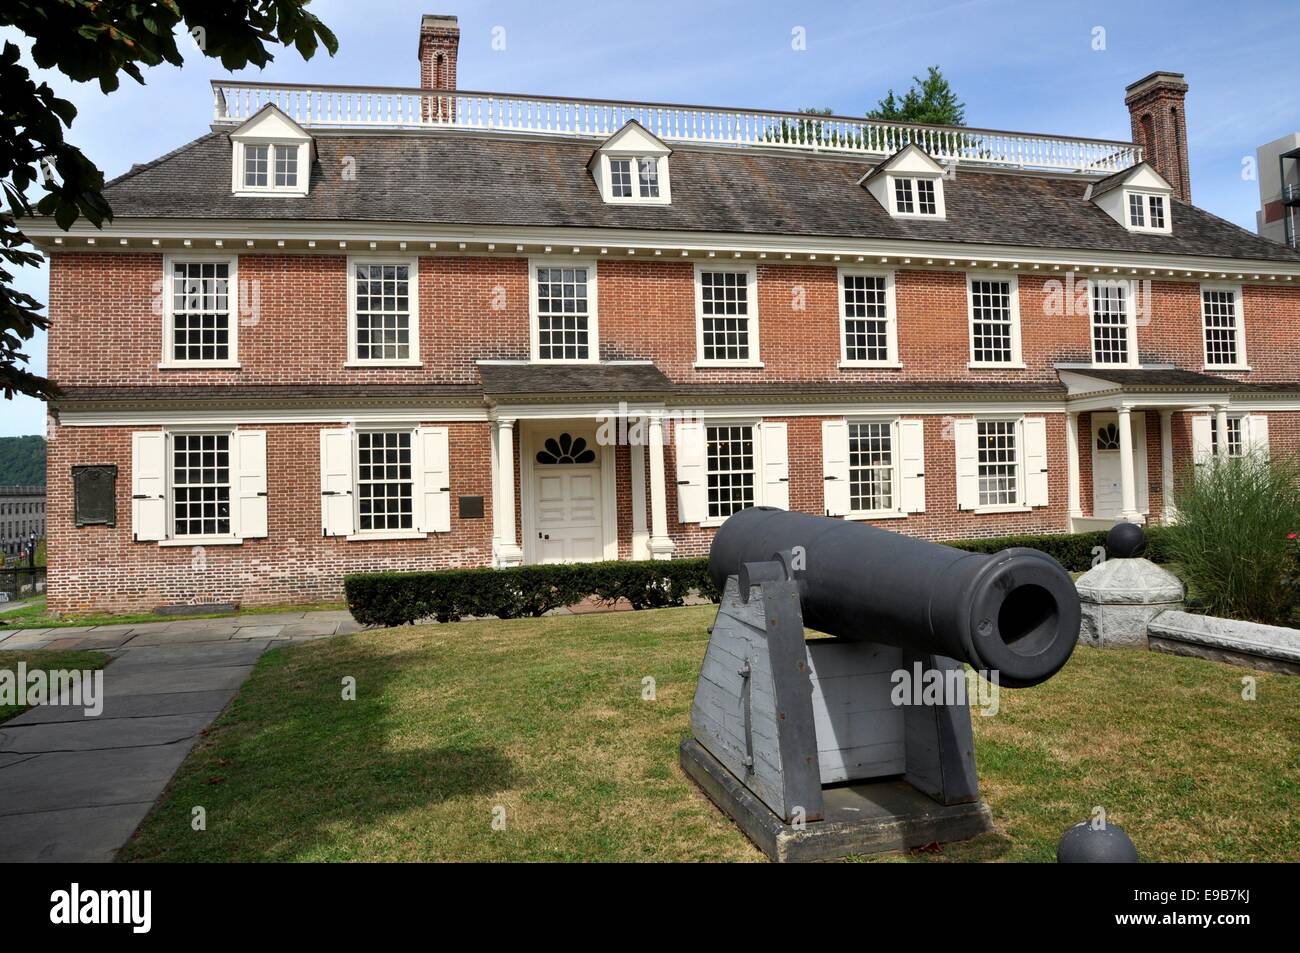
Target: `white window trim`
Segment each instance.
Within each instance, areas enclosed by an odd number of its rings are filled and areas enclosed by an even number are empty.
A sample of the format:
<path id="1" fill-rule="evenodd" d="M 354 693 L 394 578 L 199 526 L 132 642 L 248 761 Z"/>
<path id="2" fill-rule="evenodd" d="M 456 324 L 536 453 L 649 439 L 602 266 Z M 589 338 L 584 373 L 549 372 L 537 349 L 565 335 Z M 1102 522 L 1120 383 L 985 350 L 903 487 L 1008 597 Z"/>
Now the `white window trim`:
<path id="1" fill-rule="evenodd" d="M 560 364 L 594 364 L 600 362 L 598 267 L 596 259 L 553 256 L 528 257 L 529 336 L 530 362 L 543 365 Z M 588 358 L 558 359 L 554 358 L 540 359 L 539 354 L 539 320 L 537 271 L 539 267 L 586 267 L 588 271 Z"/>
<path id="2" fill-rule="evenodd" d="M 1204 371 L 1251 371 L 1247 360 L 1244 309 L 1243 288 L 1241 284 L 1214 282 L 1201 282 L 1198 289 L 1198 308 L 1200 315 L 1201 339 Z M 1205 291 L 1230 291 L 1234 296 L 1237 362 L 1232 364 L 1210 363 L 1206 333 L 1208 329 L 1205 310 L 1204 295 Z"/>
<path id="3" fill-rule="evenodd" d="M 310 160 L 310 140 L 298 141 L 282 139 L 241 138 L 233 139 L 232 170 L 232 192 L 237 197 L 250 197 L 268 195 L 304 196 L 308 194 L 308 184 Z M 247 145 L 268 146 L 268 186 L 250 186 L 245 184 L 245 150 Z M 297 149 L 297 181 L 293 187 L 274 185 L 274 159 L 275 151 L 282 148 Z"/>
<path id="4" fill-rule="evenodd" d="M 637 205 L 671 205 L 671 192 L 669 178 L 669 156 L 645 151 L 627 150 L 611 150 L 602 153 L 599 159 L 601 170 L 602 198 L 606 204 Z M 612 190 L 612 170 L 610 164 L 611 158 L 628 159 L 632 161 L 632 181 L 633 195 L 626 197 L 614 196 Z M 644 197 L 640 195 L 638 161 L 643 158 L 656 160 L 659 189 L 659 197 Z"/>
<path id="5" fill-rule="evenodd" d="M 888 173 L 887 178 L 887 189 L 889 201 L 889 210 L 892 217 L 906 219 L 917 219 L 931 221 L 947 219 L 942 175 L 916 173 L 898 174 Z M 920 212 L 919 190 L 916 184 L 917 180 L 927 180 L 934 183 L 936 211 L 933 215 Z M 914 211 L 909 213 L 899 210 L 897 198 L 897 183 L 899 179 L 913 180 L 913 199 Z"/>
<path id="6" fill-rule="evenodd" d="M 1016 503 L 979 506 L 970 511 L 977 515 L 1007 513 L 1032 512 L 1033 508 L 1027 504 L 1027 484 L 1025 472 L 1025 454 L 1024 415 L 977 415 L 973 418 L 976 422 L 976 475 L 978 480 L 978 426 L 982 422 L 1009 421 L 1015 423 L 1016 456 Z"/>
<path id="7" fill-rule="evenodd" d="M 1023 361 L 1021 334 L 1021 318 L 1019 298 L 1018 277 L 1015 273 L 995 271 L 966 272 L 966 282 L 968 323 L 968 353 L 970 357 L 967 369 L 1025 369 L 1026 365 Z M 984 362 L 975 360 L 975 340 L 974 329 L 975 319 L 973 303 L 973 284 L 977 281 L 1006 281 L 1009 287 L 1011 322 L 1011 340 L 1012 360 L 1008 362 Z"/>
<path id="8" fill-rule="evenodd" d="M 719 527 L 730 517 L 711 517 L 706 514 L 709 504 L 707 483 L 709 472 L 708 438 L 707 433 L 708 427 L 745 426 L 751 429 L 754 465 L 753 467 L 754 507 L 765 505 L 764 494 L 763 467 L 764 454 L 762 441 L 763 417 L 741 417 L 733 418 L 708 419 L 701 422 L 704 427 L 704 443 L 705 515 L 698 525 L 702 527 Z"/>
<path id="9" fill-rule="evenodd" d="M 421 367 L 420 348 L 419 256 L 366 254 L 368 255 L 349 255 L 347 259 L 347 359 L 345 367 L 352 368 L 397 367 Z M 410 357 L 406 359 L 360 359 L 357 354 L 356 269 L 357 264 L 379 264 L 406 265 L 409 269 L 409 286 L 408 293 L 410 317 Z"/>
<path id="10" fill-rule="evenodd" d="M 429 535 L 416 529 L 418 521 L 415 478 L 419 449 L 418 425 L 375 423 L 353 426 L 351 438 L 351 495 L 354 531 L 344 537 L 347 541 L 425 539 Z M 362 432 L 370 433 L 383 432 L 408 433 L 411 439 L 412 469 L 412 528 L 408 530 L 393 530 L 389 529 L 361 530 L 359 463 L 360 449 L 358 435 Z"/>
<path id="11" fill-rule="evenodd" d="M 162 303 L 163 318 L 161 359 L 158 365 L 159 369 L 237 369 L 241 367 L 238 354 L 240 314 L 240 286 L 238 276 L 238 255 L 197 252 L 182 254 L 166 254 L 163 258 Z M 229 358 L 224 360 L 203 361 L 175 360 L 173 353 L 174 314 L 173 283 L 173 267 L 176 263 L 215 262 L 228 264 L 228 278 L 227 297 L 229 313 Z"/>
<path id="12" fill-rule="evenodd" d="M 886 269 L 851 268 L 839 267 L 836 275 L 838 307 L 840 320 L 840 368 L 899 368 L 903 365 L 899 362 L 895 281 L 895 271 Z M 849 360 L 847 348 L 847 317 L 844 281 L 846 276 L 882 277 L 885 281 L 887 336 L 887 357 L 884 361 Z"/>
<path id="13" fill-rule="evenodd" d="M 1096 346 L 1096 316 L 1092 280 L 1090 278 L 1088 290 L 1089 333 L 1093 367 L 1098 369 L 1111 368 L 1137 368 L 1141 366 L 1138 351 L 1136 299 L 1135 288 L 1136 282 L 1125 279 L 1100 279 L 1099 281 L 1122 285 L 1124 289 L 1125 304 L 1127 352 L 1128 360 L 1124 362 L 1102 362 L 1098 360 Z"/>
<path id="14" fill-rule="evenodd" d="M 909 514 L 903 509 L 900 441 L 900 417 L 862 416 L 849 416 L 844 419 L 850 429 L 854 424 L 887 423 L 890 428 L 891 454 L 891 496 L 897 505 L 888 509 L 862 511 L 850 509 L 843 519 L 850 520 L 905 519 Z M 852 501 L 852 436 L 850 430 L 849 439 L 849 497 Z"/>
<path id="15" fill-rule="evenodd" d="M 1126 188 L 1122 204 L 1123 220 L 1126 228 L 1132 232 L 1141 232 L 1157 234 L 1170 234 L 1172 230 L 1172 206 L 1170 194 L 1163 191 L 1146 189 Z M 1151 197 L 1159 197 L 1163 199 L 1164 213 L 1164 227 L 1151 227 Z M 1130 196 L 1142 196 L 1143 225 L 1133 225 L 1130 212 Z"/>
<path id="16" fill-rule="evenodd" d="M 760 350 L 757 266 L 753 264 L 735 263 L 718 263 L 712 264 L 696 262 L 694 269 L 694 296 L 695 304 L 696 358 L 694 366 L 698 368 L 740 367 L 763 368 Z M 726 273 L 745 273 L 747 283 L 747 299 L 749 306 L 749 358 L 745 360 L 704 360 L 704 346 L 702 286 L 702 276 L 703 272 Z"/>
<path id="17" fill-rule="evenodd" d="M 165 498 L 166 512 L 165 517 L 166 537 L 155 542 L 159 547 L 183 547 L 225 545 L 242 545 L 245 540 L 239 535 L 236 517 L 236 471 L 238 463 L 236 455 L 236 440 L 237 426 L 195 426 L 168 427 L 164 429 L 165 439 Z M 229 495 L 231 533 L 222 535 L 198 536 L 178 536 L 175 531 L 174 464 L 174 436 L 179 435 L 208 435 L 227 435 L 228 442 L 231 479 L 228 485 Z"/>

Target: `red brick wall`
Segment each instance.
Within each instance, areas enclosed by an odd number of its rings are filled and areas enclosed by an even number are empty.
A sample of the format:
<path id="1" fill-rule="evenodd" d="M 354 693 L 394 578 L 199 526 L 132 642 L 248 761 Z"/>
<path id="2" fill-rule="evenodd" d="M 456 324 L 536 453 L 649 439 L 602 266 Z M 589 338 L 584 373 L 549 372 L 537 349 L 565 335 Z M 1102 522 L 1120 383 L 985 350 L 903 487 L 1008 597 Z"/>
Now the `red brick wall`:
<path id="1" fill-rule="evenodd" d="M 49 372 L 62 384 L 227 383 L 474 382 L 476 358 L 528 358 L 528 274 L 526 258 L 420 257 L 420 368 L 344 368 L 347 352 L 346 256 L 339 255 L 240 254 L 238 272 L 245 302 L 259 301 L 257 313 L 240 316 L 238 370 L 162 370 L 161 254 L 76 252 L 51 256 Z M 969 370 L 969 328 L 965 273 L 903 269 L 895 273 L 901 369 L 841 370 L 835 266 L 766 263 L 758 266 L 759 351 L 765 368 L 696 369 L 694 266 L 682 261 L 602 259 L 597 263 L 601 351 L 603 359 L 650 358 L 675 382 L 921 380 L 1055 382 L 1054 363 L 1091 358 L 1088 316 L 1045 314 L 1048 281 L 1064 281 L 1064 275 L 1019 274 L 1024 370 Z M 1233 375 L 1249 381 L 1294 381 L 1300 355 L 1300 288 L 1246 285 L 1242 293 L 1251 373 Z M 1151 319 L 1137 329 L 1141 359 L 1200 371 L 1204 363 L 1198 282 L 1153 281 Z"/>

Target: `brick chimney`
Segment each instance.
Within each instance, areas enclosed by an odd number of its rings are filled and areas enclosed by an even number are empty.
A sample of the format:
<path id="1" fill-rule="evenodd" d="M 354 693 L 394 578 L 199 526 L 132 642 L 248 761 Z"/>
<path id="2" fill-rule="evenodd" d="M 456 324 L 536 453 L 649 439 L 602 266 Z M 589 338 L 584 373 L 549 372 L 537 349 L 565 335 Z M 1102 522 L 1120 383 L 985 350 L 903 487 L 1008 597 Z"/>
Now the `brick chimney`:
<path id="1" fill-rule="evenodd" d="M 426 89 L 457 89 L 457 60 L 460 32 L 456 15 L 426 15 L 421 19 L 418 54 L 420 61 L 420 87 Z"/>
<path id="2" fill-rule="evenodd" d="M 1184 105 L 1185 96 L 1189 87 L 1181 73 L 1158 71 L 1126 87 L 1125 102 L 1130 111 L 1133 142 L 1143 147 L 1145 159 L 1172 185 L 1174 194 L 1184 202 L 1191 203 L 1191 196 Z"/>

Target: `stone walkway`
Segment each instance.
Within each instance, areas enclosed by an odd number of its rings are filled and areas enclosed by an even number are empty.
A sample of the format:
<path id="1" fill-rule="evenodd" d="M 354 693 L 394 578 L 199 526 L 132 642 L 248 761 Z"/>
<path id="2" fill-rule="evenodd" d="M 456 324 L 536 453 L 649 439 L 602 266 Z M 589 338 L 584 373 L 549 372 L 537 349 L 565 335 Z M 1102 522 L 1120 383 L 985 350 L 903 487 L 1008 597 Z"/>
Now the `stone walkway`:
<path id="1" fill-rule="evenodd" d="M 0 862 L 45 861 L 78 862 L 110 861 L 131 836 L 206 728 L 234 696 L 262 653 L 277 642 L 310 640 L 361 629 L 344 610 L 96 627 L 75 632 L 65 629 L 0 632 L 0 648 L 100 649 L 114 657 L 104 672 L 103 712 L 88 718 L 80 707 L 37 706 L 0 725 Z"/>

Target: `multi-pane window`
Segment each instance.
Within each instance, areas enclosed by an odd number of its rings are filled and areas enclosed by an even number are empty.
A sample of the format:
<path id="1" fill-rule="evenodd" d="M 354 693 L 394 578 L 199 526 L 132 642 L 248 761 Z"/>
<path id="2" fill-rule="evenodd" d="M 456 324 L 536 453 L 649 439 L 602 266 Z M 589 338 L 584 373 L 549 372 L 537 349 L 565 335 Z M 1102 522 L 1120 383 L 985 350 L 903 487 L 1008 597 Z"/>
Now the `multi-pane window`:
<path id="1" fill-rule="evenodd" d="M 751 357 L 750 326 L 751 310 L 748 272 L 712 271 L 702 270 L 699 275 L 702 342 L 702 361 L 735 362 L 748 361 Z"/>
<path id="2" fill-rule="evenodd" d="M 1164 197 L 1152 195 L 1148 197 L 1149 201 L 1148 205 L 1150 214 L 1150 227 L 1154 229 L 1163 229 L 1165 226 L 1165 214 Z"/>
<path id="3" fill-rule="evenodd" d="M 1202 300 L 1206 361 L 1206 365 L 1236 365 L 1241 363 L 1239 340 L 1237 293 L 1232 289 L 1208 289 L 1202 289 Z"/>
<path id="4" fill-rule="evenodd" d="M 934 181 L 927 179 L 917 179 L 918 213 L 924 215 L 937 215 L 936 191 Z"/>
<path id="5" fill-rule="evenodd" d="M 411 306 L 410 265 L 402 263 L 370 263 L 356 262 L 355 267 L 355 348 L 357 361 L 406 361 L 412 358 L 411 343 L 412 310 Z"/>
<path id="6" fill-rule="evenodd" d="M 896 212 L 900 214 L 913 214 L 915 210 L 913 186 L 913 180 L 904 178 L 896 178 L 895 183 L 895 198 Z"/>
<path id="7" fill-rule="evenodd" d="M 641 198 L 659 198 L 658 161 L 655 157 L 642 157 L 638 160 L 639 184 L 639 193 Z"/>
<path id="8" fill-rule="evenodd" d="M 178 362 L 206 362 L 227 361 L 231 359 L 230 263 L 225 261 L 178 261 L 172 263 L 171 334 L 171 360 Z"/>
<path id="9" fill-rule="evenodd" d="M 849 462 L 850 508 L 852 512 L 870 512 L 894 509 L 892 425 L 887 422 L 849 423 Z"/>
<path id="10" fill-rule="evenodd" d="M 275 187 L 295 188 L 297 184 L 297 170 L 298 150 L 296 146 L 276 146 L 274 149 Z"/>
<path id="11" fill-rule="evenodd" d="M 175 537 L 212 537 L 229 535 L 231 531 L 231 515 L 230 434 L 187 434 L 177 433 L 172 436 L 172 483 L 173 533 Z"/>
<path id="12" fill-rule="evenodd" d="M 611 195 L 616 198 L 630 198 L 632 194 L 631 165 L 633 161 L 629 158 L 610 158 L 610 181 Z"/>
<path id="13" fill-rule="evenodd" d="M 264 188 L 268 187 L 269 160 L 271 148 L 268 144 L 259 145 L 247 144 L 244 148 L 244 186 L 250 188 Z"/>
<path id="14" fill-rule="evenodd" d="M 1091 285 L 1092 321 L 1094 362 L 1100 364 L 1126 364 L 1130 362 L 1129 347 L 1129 326 L 1127 296 L 1127 287 L 1123 282 L 1093 281 Z"/>
<path id="15" fill-rule="evenodd" d="M 725 518 L 740 510 L 755 505 L 755 464 L 754 427 L 747 425 L 721 425 L 706 427 L 708 514 L 709 518 Z"/>
<path id="16" fill-rule="evenodd" d="M 844 311 L 845 357 L 846 362 L 884 362 L 889 360 L 889 323 L 887 283 L 885 276 L 852 274 L 845 273 L 842 278 L 843 307 Z"/>
<path id="17" fill-rule="evenodd" d="M 977 422 L 978 479 L 980 507 L 1014 505 L 1019 502 L 1019 462 L 1017 454 L 1016 422 L 1009 420 L 982 420 Z"/>
<path id="18" fill-rule="evenodd" d="M 1230 416 L 1227 420 L 1227 455 L 1232 456 L 1242 456 L 1244 452 L 1244 444 L 1242 436 L 1243 418 Z M 1217 414 L 1210 417 L 1211 441 L 1211 453 L 1217 455 L 1219 436 Z"/>
<path id="19" fill-rule="evenodd" d="M 1129 193 L 1128 197 L 1129 201 L 1129 213 L 1131 226 L 1136 227 L 1145 227 L 1144 196 L 1136 193 Z"/>
<path id="20" fill-rule="evenodd" d="M 358 526 L 361 531 L 396 531 L 413 529 L 413 496 L 412 433 L 408 431 L 358 431 L 357 436 L 357 488 Z"/>
<path id="21" fill-rule="evenodd" d="M 589 274 L 587 266 L 569 266 L 565 267 L 538 267 L 537 272 L 537 335 L 539 360 L 589 360 L 591 355 L 589 285 Z"/>
<path id="22" fill-rule="evenodd" d="M 1012 363 L 1015 359 L 1014 334 L 1013 289 L 1010 281 L 977 279 L 970 282 L 970 290 L 972 333 L 972 363 Z"/>

